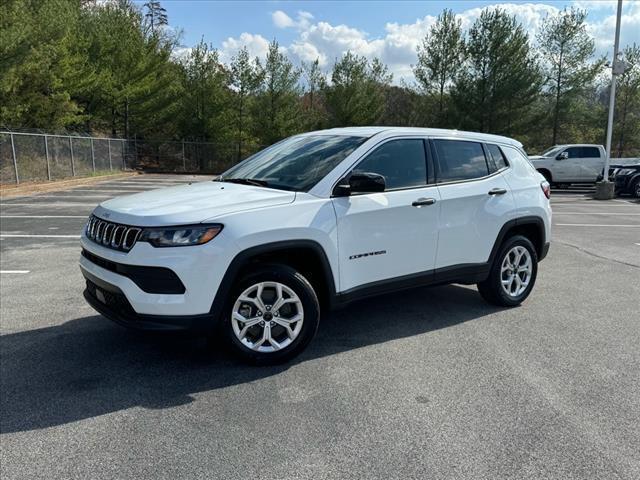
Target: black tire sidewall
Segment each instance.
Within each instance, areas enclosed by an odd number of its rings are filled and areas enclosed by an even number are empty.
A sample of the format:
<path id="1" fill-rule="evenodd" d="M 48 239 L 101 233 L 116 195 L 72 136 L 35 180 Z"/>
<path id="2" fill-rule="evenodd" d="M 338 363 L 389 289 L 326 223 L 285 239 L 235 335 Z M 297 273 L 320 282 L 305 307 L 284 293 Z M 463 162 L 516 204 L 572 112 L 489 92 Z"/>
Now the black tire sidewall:
<path id="1" fill-rule="evenodd" d="M 522 303 L 528 297 L 532 290 L 536 281 L 538 266 L 538 257 L 535 248 L 529 239 L 523 236 L 517 235 L 507 239 L 502 246 L 494 262 L 490 276 L 491 288 L 494 289 L 494 293 L 498 298 L 500 304 L 507 306 L 516 306 Z M 522 246 L 526 248 L 531 256 L 532 262 L 532 272 L 530 281 L 524 292 L 517 297 L 511 297 L 503 290 L 501 282 L 501 268 L 505 255 L 516 246 Z"/>
<path id="2" fill-rule="evenodd" d="M 306 278 L 292 268 L 282 265 L 265 265 L 257 268 L 252 272 L 245 273 L 235 282 L 222 314 L 221 327 L 232 352 L 243 360 L 253 364 L 271 365 L 284 362 L 295 356 L 304 349 L 314 336 L 318 328 L 320 316 L 320 308 L 317 296 L 313 288 Z M 270 353 L 252 351 L 242 344 L 235 334 L 231 322 L 232 309 L 239 295 L 250 286 L 265 281 L 273 281 L 281 283 L 294 290 L 300 299 L 304 310 L 304 319 L 302 328 L 296 339 L 288 346 L 281 350 Z"/>

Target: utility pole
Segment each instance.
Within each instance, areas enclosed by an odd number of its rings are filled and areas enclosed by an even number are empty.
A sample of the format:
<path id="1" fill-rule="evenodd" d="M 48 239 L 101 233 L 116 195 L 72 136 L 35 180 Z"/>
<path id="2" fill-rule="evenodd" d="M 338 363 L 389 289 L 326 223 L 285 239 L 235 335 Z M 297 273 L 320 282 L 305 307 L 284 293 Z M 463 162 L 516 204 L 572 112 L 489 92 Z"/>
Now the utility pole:
<path id="1" fill-rule="evenodd" d="M 613 199 L 615 192 L 615 183 L 609 181 L 609 169 L 611 154 L 611 144 L 615 104 L 616 80 L 617 75 L 624 73 L 625 63 L 618 58 L 619 54 L 619 43 L 622 7 L 623 0 L 618 0 L 613 60 L 612 65 L 612 78 L 611 82 L 609 106 L 606 139 L 606 152 L 602 182 L 597 182 L 596 187 L 595 198 L 601 200 Z"/>

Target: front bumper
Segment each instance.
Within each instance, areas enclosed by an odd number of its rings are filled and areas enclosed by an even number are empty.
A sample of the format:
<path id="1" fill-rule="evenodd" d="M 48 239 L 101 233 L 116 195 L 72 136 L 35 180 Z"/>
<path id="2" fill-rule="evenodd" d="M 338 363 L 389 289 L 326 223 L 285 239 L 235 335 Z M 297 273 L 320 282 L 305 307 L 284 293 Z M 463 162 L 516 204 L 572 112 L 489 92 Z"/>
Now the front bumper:
<path id="1" fill-rule="evenodd" d="M 214 299 L 228 266 L 236 254 L 237 248 L 222 234 L 210 243 L 201 246 L 168 248 L 155 248 L 145 242 L 139 242 L 128 252 L 117 251 L 100 245 L 90 240 L 83 234 L 81 238 L 81 244 L 86 253 L 80 256 L 80 270 L 87 279 L 95 278 L 118 289 L 126 299 L 135 314 L 148 316 L 187 317 L 211 314 Z"/>
<path id="2" fill-rule="evenodd" d="M 86 281 L 86 288 L 83 294 L 87 302 L 99 313 L 116 323 L 131 329 L 151 331 L 186 331 L 209 332 L 215 327 L 215 316 L 211 314 L 180 316 L 156 315 L 146 315 L 136 313 L 122 291 L 118 288 L 88 273 L 83 271 Z"/>

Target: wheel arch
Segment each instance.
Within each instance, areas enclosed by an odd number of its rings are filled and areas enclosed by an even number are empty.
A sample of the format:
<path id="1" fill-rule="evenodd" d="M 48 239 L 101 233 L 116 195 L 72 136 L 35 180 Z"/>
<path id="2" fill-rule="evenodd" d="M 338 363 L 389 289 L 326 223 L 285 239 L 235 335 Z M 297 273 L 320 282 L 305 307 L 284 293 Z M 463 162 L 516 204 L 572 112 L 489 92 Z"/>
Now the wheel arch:
<path id="1" fill-rule="evenodd" d="M 548 182 L 551 183 L 553 182 L 553 176 L 551 172 L 548 168 L 541 167 L 536 169 L 539 173 L 543 175 Z"/>
<path id="2" fill-rule="evenodd" d="M 336 288 L 332 268 L 325 251 L 319 243 L 313 240 L 288 240 L 263 244 L 243 250 L 234 257 L 226 271 L 214 298 L 211 308 L 211 313 L 217 315 L 222 311 L 234 284 L 237 279 L 256 265 L 277 263 L 292 267 L 304 275 L 314 288 L 322 305 L 332 306 L 335 302 L 336 296 Z"/>
<path id="3" fill-rule="evenodd" d="M 527 216 L 510 220 L 504 224 L 499 232 L 491 252 L 489 260 L 489 264 L 493 264 L 495 257 L 504 241 L 508 238 L 515 235 L 522 235 L 529 239 L 535 247 L 538 260 L 542 260 L 546 255 L 546 247 L 547 243 L 544 220 L 540 217 L 536 216 Z"/>

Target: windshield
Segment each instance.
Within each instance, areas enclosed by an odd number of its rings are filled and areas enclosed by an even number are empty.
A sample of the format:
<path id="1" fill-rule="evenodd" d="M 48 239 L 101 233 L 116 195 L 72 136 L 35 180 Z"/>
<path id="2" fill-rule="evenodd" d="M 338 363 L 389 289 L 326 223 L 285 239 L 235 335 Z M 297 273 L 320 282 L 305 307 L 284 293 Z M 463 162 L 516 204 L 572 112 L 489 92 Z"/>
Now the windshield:
<path id="1" fill-rule="evenodd" d="M 297 191 L 308 191 L 360 145 L 366 141 L 367 137 L 336 135 L 314 135 L 310 136 L 299 136 L 288 138 L 250 157 L 222 174 L 217 180 L 256 185 L 279 189 Z"/>
<path id="2" fill-rule="evenodd" d="M 540 154 L 542 156 L 548 157 L 555 156 L 560 153 L 560 151 L 564 149 L 566 147 L 560 146 L 555 146 Z"/>

